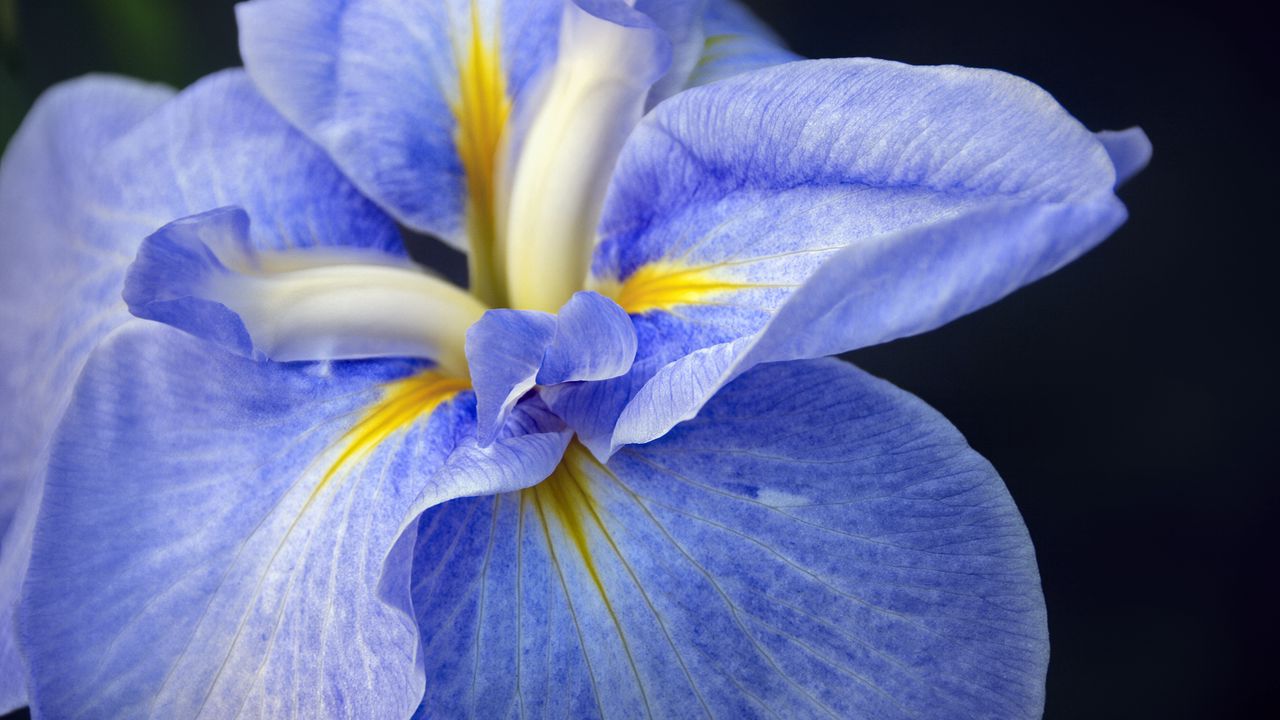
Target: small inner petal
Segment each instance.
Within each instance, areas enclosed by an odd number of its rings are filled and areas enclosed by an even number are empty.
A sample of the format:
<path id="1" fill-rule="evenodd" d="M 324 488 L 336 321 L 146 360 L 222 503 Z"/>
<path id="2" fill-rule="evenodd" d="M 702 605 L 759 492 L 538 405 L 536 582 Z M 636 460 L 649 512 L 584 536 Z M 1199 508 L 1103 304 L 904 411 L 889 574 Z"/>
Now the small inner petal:
<path id="1" fill-rule="evenodd" d="M 275 361 L 406 356 L 431 358 L 452 375 L 467 377 L 464 347 L 466 329 L 483 314 L 485 307 L 466 292 L 414 268 L 364 264 L 344 264 L 269 274 L 228 275 L 208 283 L 208 297 L 236 311 L 259 349 Z"/>
<path id="2" fill-rule="evenodd" d="M 314 248 L 259 253 L 250 240 L 248 215 L 239 208 L 223 208 L 169 223 L 144 241 L 127 277 L 124 296 L 133 315 L 166 323 L 242 354 L 284 362 L 389 357 L 418 357 L 435 361 L 443 373 L 466 379 L 465 332 L 488 308 L 463 290 L 429 274 L 407 260 L 367 250 Z"/>

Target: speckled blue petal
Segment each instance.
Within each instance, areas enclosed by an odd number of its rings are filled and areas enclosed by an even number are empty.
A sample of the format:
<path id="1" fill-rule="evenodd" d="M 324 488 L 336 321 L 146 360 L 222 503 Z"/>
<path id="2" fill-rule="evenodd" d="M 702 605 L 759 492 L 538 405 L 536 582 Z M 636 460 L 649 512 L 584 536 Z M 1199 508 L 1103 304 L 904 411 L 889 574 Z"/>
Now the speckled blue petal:
<path id="1" fill-rule="evenodd" d="M 356 184 L 409 226 L 438 236 L 465 249 L 464 214 L 466 195 L 464 169 L 455 147 L 460 76 L 473 38 L 473 18 L 479 22 L 477 36 L 498 53 L 508 98 L 518 98 L 538 71 L 555 56 L 564 0 L 437 0 L 405 3 L 399 0 L 256 0 L 238 5 L 241 54 L 258 87 L 285 116 L 326 149 Z"/>
<path id="2" fill-rule="evenodd" d="M 506 309 L 490 310 L 466 332 L 468 362 L 476 394 L 479 436 L 482 446 L 496 438 L 516 402 L 536 385 L 548 386 L 545 392 L 560 384 L 603 380 L 627 373 L 636 352 L 636 338 L 630 319 L 614 302 L 594 292 L 578 292 L 554 316 L 548 313 Z"/>
<path id="3" fill-rule="evenodd" d="M 429 510 L 421 520 L 412 590 L 430 679 L 420 717 L 777 717 L 878 718 L 961 717 L 1039 718 L 1048 654 L 1046 619 L 1034 554 L 1018 511 L 995 472 L 937 412 L 900 390 L 835 360 L 775 364 L 755 369 L 721 391 L 697 418 L 650 445 L 624 448 L 603 466 L 576 444 L 550 479 L 521 493 L 449 502 Z"/>
<path id="4" fill-rule="evenodd" d="M 749 73 L 680 94 L 651 112 L 627 142 L 610 190 L 593 267 L 594 283 L 635 316 L 640 347 L 634 372 L 659 374 L 614 381 L 610 401 L 629 403 L 610 446 L 651 440 L 694 413 L 717 388 L 754 363 L 838 353 L 930 329 L 996 300 L 1070 261 L 1107 236 L 1126 216 L 1114 192 L 1117 173 L 1105 146 L 1036 85 L 1004 73 L 955 67 L 914 67 L 878 60 L 800 61 Z M 769 344 L 744 357 L 768 333 Z"/>
<path id="5" fill-rule="evenodd" d="M 240 71 L 228 71 L 200 81 L 166 105 L 171 90 L 122 79 L 94 75 L 55 87 L 40 99 L 7 149 L 0 172 L 0 215 L 5 219 L 0 251 L 0 387 L 0 421 L 6 429 L 0 439 L 0 509 L 0 525 L 7 524 L 16 487 L 27 486 L 39 493 L 42 454 L 85 358 L 101 338 L 131 317 L 120 297 L 125 271 L 143 237 L 173 219 L 230 203 L 241 203 L 262 226 L 258 241 L 269 248 L 332 244 L 366 247 L 404 255 L 395 225 L 349 185 L 320 151 L 290 127 L 258 97 Z M 0 553 L 26 555 L 32 518 L 25 519 L 0 542 Z M 0 581 L 0 616 L 9 616 L 18 584 Z M 13 658 L 9 623 L 0 618 L 0 658 Z M 9 683 L 22 677 L 3 666 L 0 695 L 9 698 Z M 3 559 L 4 573 L 20 577 L 25 560 Z M 38 497 L 25 507 L 39 507 Z"/>
<path id="6" fill-rule="evenodd" d="M 459 138 L 479 114 L 491 129 L 512 123 L 507 141 L 518 143 L 528 108 L 536 102 L 539 76 L 557 57 L 562 13 L 571 2 L 592 15 L 614 21 L 634 12 L 621 0 L 434 0 L 430 2 L 397 2 L 390 0 L 255 0 L 238 5 L 241 53 L 255 82 L 284 115 L 324 147 L 362 190 L 411 228 L 437 235 L 458 248 L 467 249 L 468 169 L 459 151 Z M 695 80 L 700 83 L 782 60 L 765 29 L 737 5 L 705 0 L 636 0 L 633 9 L 662 31 L 670 45 L 669 64 L 649 96 L 650 106 L 675 93 Z M 494 94 L 494 102 L 472 103 L 467 94 L 476 88 L 496 89 L 494 84 L 472 85 L 476 47 L 500 64 L 502 92 Z M 499 96 L 512 103 L 511 114 L 496 111 Z M 708 32 L 716 32 L 716 41 L 708 48 Z"/>
<path id="7" fill-rule="evenodd" d="M 473 446 L 474 403 L 466 387 L 405 360 L 304 364 L 255 363 L 157 323 L 138 322 L 118 330 L 92 355 L 57 433 L 19 617 L 21 637 L 32 667 L 32 709 L 46 717 L 404 717 L 418 705 L 423 689 L 422 659 L 407 590 L 417 512 L 443 500 L 522 487 L 543 477 L 568 438 L 559 426 L 542 433 L 535 418 L 489 454 L 464 453 L 459 471 L 452 454 Z M 535 440 L 535 458 L 524 454 L 527 429 Z M 502 471 L 475 472 L 486 461 L 503 463 Z"/>
<path id="8" fill-rule="evenodd" d="M 702 85 L 737 74 L 801 59 L 798 55 L 788 50 L 782 40 L 767 26 L 736 0 L 710 0 L 703 19 L 704 46 L 687 82 L 688 87 Z"/>
<path id="9" fill-rule="evenodd" d="M 9 144 L 0 167 L 0 324 L 0 496 L 0 715 L 27 704 L 26 671 L 13 635 L 13 612 L 29 556 L 32 527 L 41 496 L 40 476 L 48 437 L 66 405 L 70 383 L 94 342 L 127 315 L 110 283 L 112 270 L 127 262 L 127 238 L 105 239 L 99 229 L 112 224 L 82 202 L 94 192 L 98 154 L 173 94 L 167 88 L 108 76 L 91 76 L 57 86 L 40 98 Z"/>

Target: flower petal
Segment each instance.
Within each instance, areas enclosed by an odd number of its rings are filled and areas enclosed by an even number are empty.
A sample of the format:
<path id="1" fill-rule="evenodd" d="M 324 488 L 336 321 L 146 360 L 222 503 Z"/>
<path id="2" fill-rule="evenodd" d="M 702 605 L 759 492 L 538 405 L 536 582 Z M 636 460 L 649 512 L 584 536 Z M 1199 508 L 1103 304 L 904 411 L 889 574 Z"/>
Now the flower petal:
<path id="1" fill-rule="evenodd" d="M 162 106 L 171 90 L 127 80 L 94 75 L 61 85 L 42 96 L 11 143 L 0 168 L 0 213 L 5 223 L 0 254 L 0 383 L 3 433 L 0 437 L 0 525 L 10 524 L 16 487 L 26 486 L 38 494 L 47 440 L 69 397 L 75 376 L 98 341 L 131 317 L 120 296 L 126 270 L 141 239 L 170 220 L 231 203 L 241 204 L 260 224 L 256 240 L 264 248 L 338 244 L 404 255 L 396 226 L 350 186 L 327 159 L 262 101 L 239 70 L 207 77 Z M 0 582 L 0 696 L 6 706 L 23 674 L 7 672 L 12 659 L 9 618 L 26 561 L 33 518 L 13 521 L 10 534 L 1 543 Z M 39 508 L 38 496 L 23 507 Z"/>
<path id="2" fill-rule="evenodd" d="M 1116 172 L 1103 145 L 1038 87 L 1003 73 L 952 67 L 913 67 L 876 60 L 798 61 L 688 91 L 657 108 L 628 140 L 610 191 L 593 269 L 595 286 L 635 316 L 642 344 L 634 372 L 655 372 L 673 361 L 697 366 L 670 369 L 658 377 L 614 382 L 647 393 L 611 446 L 652 439 L 692 414 L 727 379 L 751 366 L 740 357 L 770 329 L 774 354 L 756 351 L 752 362 L 821 356 L 921 332 L 968 313 L 1059 267 L 1106 237 L 1125 217 L 1114 191 Z M 675 397 L 662 419 L 643 414 Z M 778 317 L 788 305 L 794 310 L 788 323 Z"/>
<path id="3" fill-rule="evenodd" d="M 1150 140 L 1140 128 L 1135 127 L 1120 131 L 1099 131 L 1097 136 L 1109 155 L 1115 167 L 1117 176 L 1117 185 L 1121 185 L 1145 168 L 1151 159 L 1152 147 Z"/>
<path id="4" fill-rule="evenodd" d="M 423 707 L 429 716 L 724 717 L 1040 717 L 1048 649 L 1044 608 L 1032 549 L 1020 516 L 995 472 L 942 417 L 911 396 L 842 363 L 826 360 L 777 364 L 756 369 L 722 391 L 696 419 L 651 445 L 625 448 L 602 466 L 576 445 L 550 479 L 522 493 L 450 502 L 429 510 L 421 519 L 412 596 L 423 634 L 429 683 Z"/>
<path id="5" fill-rule="evenodd" d="M 429 274 L 403 256 L 355 248 L 312 248 L 280 252 L 260 252 L 254 247 L 248 214 L 241 208 L 222 208 L 172 222 L 145 239 L 127 277 L 123 296 L 133 315 L 169 324 L 242 355 L 285 362 L 386 357 L 413 357 L 431 359 L 445 371 L 466 378 L 465 330 L 487 309 L 464 290 Z"/>
<path id="6" fill-rule="evenodd" d="M 703 85 L 737 74 L 801 59 L 798 55 L 788 50 L 782 40 L 767 26 L 736 0 L 710 0 L 704 19 L 704 47 L 687 83 L 689 87 Z"/>
<path id="7" fill-rule="evenodd" d="M 118 301 L 119 288 L 101 282 L 102 266 L 122 268 L 132 247 L 125 238 L 83 237 L 98 227 L 83 200 L 96 191 L 94 172 L 102 149 L 125 133 L 173 94 L 166 87 L 106 76 L 90 76 L 59 85 L 42 95 L 9 145 L 0 168 L 0 215 L 5 219 L 0 247 L 0 369 L 0 425 L 6 429 L 0 436 L 0 540 L 4 535 L 28 480 L 39 465 L 38 458 L 65 402 L 66 387 L 98 335 L 96 325 L 110 325 L 103 316 L 129 317 Z"/>
<path id="8" fill-rule="evenodd" d="M 467 199 L 467 172 L 492 179 L 496 150 L 514 98 L 520 96 L 533 76 L 554 56 L 564 0 L 438 0 L 430 2 L 387 0 L 257 0 L 237 6 L 242 57 L 257 85 L 282 113 L 325 149 L 362 190 L 412 228 L 435 234 L 460 248 L 466 248 L 463 217 Z"/>
<path id="9" fill-rule="evenodd" d="M 106 340 L 88 364 L 57 436 L 20 613 L 20 634 L 33 668 L 32 709 L 49 717 L 230 717 L 242 711 L 275 717 L 404 716 L 420 701 L 423 684 L 421 660 L 407 593 L 411 543 L 396 543 L 407 527 L 411 538 L 418 511 L 445 499 L 521 487 L 539 479 L 536 459 L 521 458 L 517 442 L 485 456 L 506 463 L 502 471 L 437 473 L 474 432 L 472 400 L 464 385 L 407 361 L 312 364 L 254 363 L 155 323 L 135 323 Z M 564 447 L 564 431 L 534 432 Z"/>
<path id="10" fill-rule="evenodd" d="M 629 369 L 635 355 L 637 342 L 632 324 L 626 313 L 611 300 L 593 292 L 578 292 L 560 310 L 557 316 L 556 332 L 545 351 L 536 381 L 541 385 L 554 385 L 567 382 L 604 380 L 621 375 Z"/>
<path id="11" fill-rule="evenodd" d="M 635 354 L 637 341 L 630 319 L 614 302 L 596 293 L 580 291 L 570 298 L 557 315 L 533 311 L 502 309 L 488 311 L 467 333 L 467 356 L 476 393 L 479 439 L 486 446 L 496 437 L 518 400 L 537 384 L 547 386 L 573 382 L 603 380 L 621 375 L 629 369 Z"/>

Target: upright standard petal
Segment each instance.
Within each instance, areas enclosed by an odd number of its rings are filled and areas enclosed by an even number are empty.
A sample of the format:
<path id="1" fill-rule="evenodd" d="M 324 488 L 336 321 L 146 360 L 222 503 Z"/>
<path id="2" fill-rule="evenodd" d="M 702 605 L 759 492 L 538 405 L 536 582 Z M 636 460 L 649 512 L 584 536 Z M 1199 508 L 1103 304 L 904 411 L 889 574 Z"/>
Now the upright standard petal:
<path id="1" fill-rule="evenodd" d="M 47 439 L 67 403 L 74 379 L 94 345 L 131 316 L 120 297 L 125 273 L 141 240 L 170 220 L 231 203 L 241 204 L 259 225 L 255 240 L 263 250 L 334 244 L 404 255 L 396 225 L 356 192 L 322 153 L 265 104 L 238 70 L 204 79 L 161 108 L 171 91 L 122 79 L 91 77 L 61 85 L 42 97 L 10 145 L 0 169 L 0 213 L 5 222 L 0 249 L 0 323 L 0 375 L 5 432 L 0 438 L 0 497 L 24 483 L 38 494 Z M 14 521 L 7 538 L 0 542 L 0 643 L 2 696 L 9 697 L 10 683 L 23 683 L 12 644 L 10 616 L 28 553 L 38 496 L 23 505 L 28 516 Z"/>
<path id="2" fill-rule="evenodd" d="M 704 45 L 687 82 L 688 87 L 699 86 L 737 74 L 802 59 L 798 55 L 788 50 L 782 40 L 767 26 L 736 0 L 710 0 L 703 21 Z"/>
<path id="3" fill-rule="evenodd" d="M 237 6 L 241 52 L 247 68 L 262 92 L 286 117 L 324 147 L 355 183 L 410 227 L 435 234 L 460 248 L 467 247 L 465 212 L 491 216 L 498 150 L 515 100 L 526 90 L 532 78 L 555 56 L 564 0 L 431 0 L 423 2 L 392 0 L 255 0 Z"/>
<path id="4" fill-rule="evenodd" d="M 419 704 L 423 690 L 422 662 L 408 594 L 412 541 L 418 510 L 450 498 L 519 488 L 544 477 L 567 438 L 559 425 L 545 430 L 526 420 L 517 441 L 536 440 L 532 459 L 526 445 L 511 442 L 485 456 L 467 453 L 461 471 L 449 459 L 473 434 L 474 401 L 464 384 L 404 360 L 297 365 L 252 362 L 153 322 L 125 326 L 102 345 L 88 364 L 57 435 L 20 612 L 20 633 L 33 670 L 33 711 L 51 717 L 365 717 L 403 717 Z M 504 466 L 474 471 L 487 458 Z"/>
<path id="5" fill-rule="evenodd" d="M 593 268 L 594 286 L 636 317 L 642 350 L 635 371 L 662 374 L 617 381 L 614 403 L 632 401 L 609 448 L 652 439 L 694 413 L 716 389 L 755 362 L 822 356 L 925 331 L 970 312 L 1059 267 L 1102 240 L 1124 220 L 1124 208 L 1114 194 L 1116 171 L 1103 145 L 1036 85 L 1003 73 L 954 67 L 914 67 L 876 60 L 803 61 L 745 74 L 680 94 L 648 116 L 626 144 L 610 190 Z M 769 343 L 745 357 L 767 334 Z"/>
<path id="6" fill-rule="evenodd" d="M 519 493 L 443 503 L 421 519 L 412 597 L 422 631 L 429 683 L 421 715 L 432 717 L 975 717 L 1034 718 L 1041 714 L 1048 645 L 1044 608 L 1033 551 L 1020 516 L 995 472 L 944 419 L 915 398 L 836 360 L 781 363 L 755 369 L 721 391 L 695 420 L 647 446 L 625 448 L 604 465 L 575 445 L 547 481 Z"/>

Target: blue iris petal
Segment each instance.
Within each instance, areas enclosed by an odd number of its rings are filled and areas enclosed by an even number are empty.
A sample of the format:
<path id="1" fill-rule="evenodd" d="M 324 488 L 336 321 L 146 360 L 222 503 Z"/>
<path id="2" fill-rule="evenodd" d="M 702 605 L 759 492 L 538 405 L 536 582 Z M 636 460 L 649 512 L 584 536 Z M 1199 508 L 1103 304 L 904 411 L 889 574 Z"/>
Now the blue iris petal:
<path id="1" fill-rule="evenodd" d="M 455 149 L 456 120 L 452 106 L 459 99 L 459 79 L 473 35 L 472 17 L 481 22 L 476 37 L 499 49 L 507 96 L 518 97 L 532 78 L 555 54 L 563 0 L 443 0 L 439 2 L 404 2 L 400 0 L 257 0 L 237 6 L 241 53 L 257 85 L 281 112 L 325 149 L 361 189 L 410 227 L 436 235 L 461 248 L 466 248 L 463 223 L 466 195 L 463 165 Z"/>
<path id="2" fill-rule="evenodd" d="M 598 282 L 618 284 L 619 304 L 636 315 L 641 345 L 634 374 L 659 374 L 614 381 L 609 401 L 628 403 L 609 448 L 652 439 L 694 414 L 710 394 L 753 363 L 833 354 L 931 329 L 1002 297 L 1068 262 L 1107 236 L 1126 216 L 1114 193 L 1118 172 L 1104 145 L 1035 85 L 1003 73 L 953 67 L 921 68 L 870 59 L 797 62 L 741 75 L 681 94 L 655 109 L 639 126 L 622 153 L 606 205 L 593 272 Z M 1140 132 L 1127 133 L 1125 171 L 1138 166 L 1145 157 Z"/>
<path id="3" fill-rule="evenodd" d="M 614 302 L 594 292 L 578 292 L 554 316 L 542 312 L 502 309 L 489 311 L 467 332 L 467 356 L 477 398 L 478 427 L 481 444 L 488 444 L 498 434 L 512 407 L 536 384 L 550 386 L 562 383 L 603 380 L 624 374 L 630 367 L 636 351 L 636 338 L 630 319 Z"/>
<path id="4" fill-rule="evenodd" d="M 1117 185 L 1124 183 L 1146 167 L 1152 155 L 1152 144 L 1141 128 L 1130 128 L 1122 131 L 1101 131 L 1096 135 L 1108 153 L 1116 169 Z"/>
<path id="5" fill-rule="evenodd" d="M 100 346 L 87 366 L 56 438 L 20 614 L 22 642 L 33 668 L 32 704 L 49 717 L 229 717 L 243 711 L 259 715 L 398 717 L 408 714 L 420 701 L 424 679 L 408 595 L 409 547 L 396 541 L 424 508 L 450 498 L 519 488 L 544 477 L 568 438 L 553 417 L 524 417 L 496 450 L 450 455 L 474 445 L 474 402 L 456 381 L 421 374 L 424 366 L 403 360 L 302 365 L 252 362 L 155 323 L 136 323 L 120 330 Z"/>
<path id="6" fill-rule="evenodd" d="M 736 0 L 709 0 L 703 26 L 705 39 L 703 51 L 689 78 L 689 86 L 702 85 L 737 74 L 802 59 L 786 48 L 783 42 L 776 34 Z"/>
<path id="7" fill-rule="evenodd" d="M 459 248 L 466 248 L 467 170 L 458 150 L 460 114 L 490 114 L 488 118 L 467 117 L 500 129 L 507 117 L 489 105 L 469 108 L 463 87 L 471 80 L 473 40 L 500 63 L 502 98 L 515 101 L 513 128 L 522 127 L 521 108 L 533 106 L 540 75 L 556 58 L 565 0 L 445 0 L 438 2 L 404 2 L 394 0 L 256 0 L 237 6 L 241 51 L 248 71 L 271 102 L 301 130 L 325 148 L 344 171 L 368 195 L 410 227 L 439 236 Z M 775 50 L 766 30 L 735 3 L 700 0 L 638 0 L 633 10 L 620 0 L 573 0 L 574 4 L 597 16 L 632 26 L 641 21 L 662 30 L 671 46 L 670 69 L 651 91 L 650 105 L 666 98 L 695 80 L 703 82 L 794 57 Z M 732 40 L 707 48 L 707 31 Z"/>
<path id="8" fill-rule="evenodd" d="M 413 592 L 430 679 L 424 704 L 431 716 L 722 717 L 1039 717 L 1048 650 L 1044 608 L 1033 553 L 1021 519 L 998 476 L 941 416 L 900 390 L 839 362 L 824 360 L 771 365 L 749 372 L 718 394 L 696 419 L 647 446 L 625 448 L 603 466 L 577 446 L 547 482 L 520 493 L 450 502 L 427 511 L 420 524 Z"/>
<path id="9" fill-rule="evenodd" d="M 44 95 L 8 148 L 0 174 L 0 214 L 4 219 L 4 262 L 0 264 L 0 305 L 5 308 L 5 332 L 0 334 L 0 374 L 4 383 L 4 432 L 0 439 L 0 526 L 13 524 L 0 548 L 0 701 L 6 710 L 23 703 L 25 675 L 12 645 L 10 616 L 26 561 L 49 435 L 67 402 L 73 381 L 95 344 L 131 317 L 120 297 L 125 274 L 141 239 L 171 220 L 236 202 L 262 222 L 255 240 L 262 248 L 279 249 L 316 244 L 347 244 L 404 256 L 396 225 L 356 192 L 323 155 L 261 100 L 241 71 L 227 71 L 202 80 L 164 106 L 172 91 L 128 80 L 97 76 L 69 82 Z M 9 522 L 19 487 L 35 493 L 24 519 Z"/>
<path id="10" fill-rule="evenodd" d="M 5 329 L 0 334 L 0 481 L 0 715 L 27 704 L 26 669 L 13 635 L 13 612 L 28 560 L 35 517 L 41 498 L 46 445 L 70 393 L 69 385 L 96 341 L 129 316 L 118 298 L 118 283 L 130 251 L 129 218 L 110 213 L 106 205 L 96 212 L 86 202 L 98 196 L 110 171 L 99 173 L 102 150 L 149 114 L 172 93 L 163 87 L 96 75 L 60 85 L 41 97 L 11 142 L 0 165 L 0 215 L 3 219 L 3 260 L 0 264 L 0 301 Z"/>
<path id="11" fill-rule="evenodd" d="M 225 305 L 202 297 L 199 288 L 208 280 L 232 274 L 219 259 L 218 250 L 246 254 L 250 251 L 249 217 L 241 208 L 225 208 L 172 222 L 146 238 L 128 274 L 123 296 L 132 313 L 138 317 L 169 324 L 238 354 L 250 357 L 255 356 L 252 339 L 240 317 Z"/>

